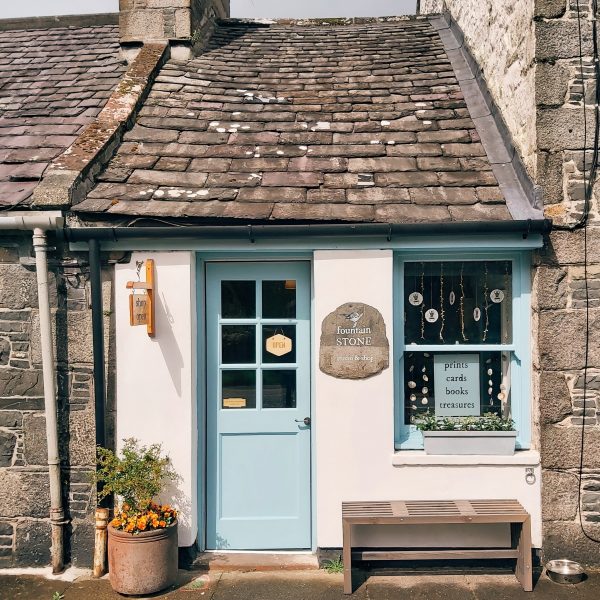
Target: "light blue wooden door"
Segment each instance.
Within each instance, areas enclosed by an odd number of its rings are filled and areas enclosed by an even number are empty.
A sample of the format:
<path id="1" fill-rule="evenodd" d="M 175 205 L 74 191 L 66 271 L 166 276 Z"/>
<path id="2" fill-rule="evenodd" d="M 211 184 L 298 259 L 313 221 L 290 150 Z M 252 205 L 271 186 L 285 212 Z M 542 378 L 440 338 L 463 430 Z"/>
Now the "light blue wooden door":
<path id="1" fill-rule="evenodd" d="M 311 548 L 310 409 L 310 265 L 306 262 L 239 263 L 208 263 L 206 267 L 207 395 L 207 549 L 242 550 Z"/>

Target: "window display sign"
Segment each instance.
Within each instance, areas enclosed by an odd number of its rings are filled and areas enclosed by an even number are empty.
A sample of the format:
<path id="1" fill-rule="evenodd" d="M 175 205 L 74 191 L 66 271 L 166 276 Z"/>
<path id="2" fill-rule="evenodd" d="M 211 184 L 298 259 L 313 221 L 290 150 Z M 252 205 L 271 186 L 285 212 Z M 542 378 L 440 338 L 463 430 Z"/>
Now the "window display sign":
<path id="1" fill-rule="evenodd" d="M 386 327 L 381 313 L 373 307 L 363 303 L 349 302 L 338 307 L 323 320 L 320 344 L 320 370 L 337 378 L 352 379 L 365 378 L 376 374 L 389 366 L 389 344 L 386 334 Z"/>
<path id="2" fill-rule="evenodd" d="M 282 356 L 291 352 L 293 347 L 293 341 L 289 338 L 282 334 L 277 334 L 265 340 L 265 345 L 266 351 L 276 356 Z"/>
<path id="3" fill-rule="evenodd" d="M 480 416 L 480 367 L 478 354 L 449 354 L 435 354 L 434 359 L 434 381 L 435 415 L 441 417 Z"/>

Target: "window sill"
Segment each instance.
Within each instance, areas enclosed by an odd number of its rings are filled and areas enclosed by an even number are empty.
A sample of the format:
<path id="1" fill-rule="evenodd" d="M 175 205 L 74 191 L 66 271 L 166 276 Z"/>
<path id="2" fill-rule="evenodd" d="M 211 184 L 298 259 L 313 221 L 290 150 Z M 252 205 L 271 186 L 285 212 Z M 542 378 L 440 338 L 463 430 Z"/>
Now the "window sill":
<path id="1" fill-rule="evenodd" d="M 476 466 L 496 465 L 503 466 L 538 466 L 540 463 L 540 455 L 538 451 L 534 450 L 524 450 L 516 451 L 514 455 L 510 456 L 480 455 L 431 455 L 427 454 L 422 450 L 413 450 L 409 451 L 397 451 L 392 456 L 392 465 L 398 467 L 441 466 L 467 466 L 471 465 Z"/>

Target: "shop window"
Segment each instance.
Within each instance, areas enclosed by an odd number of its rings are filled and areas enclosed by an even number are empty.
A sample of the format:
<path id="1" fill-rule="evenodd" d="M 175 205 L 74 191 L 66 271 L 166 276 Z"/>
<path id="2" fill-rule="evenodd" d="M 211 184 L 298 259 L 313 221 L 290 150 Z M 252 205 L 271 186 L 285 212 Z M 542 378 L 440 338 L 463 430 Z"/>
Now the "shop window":
<path id="1" fill-rule="evenodd" d="M 396 315 L 402 315 L 401 323 L 397 322 L 396 340 L 401 352 L 399 368 L 396 373 L 397 411 L 396 443 L 399 448 L 418 448 L 422 446 L 422 438 L 415 425 L 425 415 L 444 417 L 481 416 L 490 412 L 516 421 L 520 435 L 518 442 L 521 448 L 529 444 L 529 422 L 522 398 L 529 393 L 523 374 L 528 364 L 523 358 L 529 351 L 529 328 L 524 332 L 515 325 L 523 326 L 529 310 L 528 289 L 523 289 L 523 272 L 520 258 L 458 259 L 445 257 L 440 259 L 399 260 L 396 300 Z"/>

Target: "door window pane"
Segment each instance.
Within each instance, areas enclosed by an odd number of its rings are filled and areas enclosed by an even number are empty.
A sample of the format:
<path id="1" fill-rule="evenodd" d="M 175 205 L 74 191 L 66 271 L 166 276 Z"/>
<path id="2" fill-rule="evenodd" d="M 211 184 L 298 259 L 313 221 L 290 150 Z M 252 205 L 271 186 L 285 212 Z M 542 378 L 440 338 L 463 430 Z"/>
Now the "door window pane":
<path id="1" fill-rule="evenodd" d="M 263 400 L 262 405 L 264 409 L 275 408 L 296 408 L 296 372 L 293 370 L 263 370 Z"/>
<path id="2" fill-rule="evenodd" d="M 222 318 L 256 318 L 256 290 L 254 281 L 221 281 L 221 314 Z"/>
<path id="3" fill-rule="evenodd" d="M 226 409 L 241 408 L 256 408 L 256 374 L 255 370 L 222 370 L 222 408 Z"/>
<path id="4" fill-rule="evenodd" d="M 262 314 L 263 318 L 296 318 L 296 280 L 283 280 L 279 281 L 262 281 L 262 299 L 263 309 Z"/>
<path id="5" fill-rule="evenodd" d="M 506 344 L 512 342 L 512 263 L 508 261 L 451 261 L 447 262 L 405 262 L 404 288 L 405 324 L 405 344 Z"/>
<path id="6" fill-rule="evenodd" d="M 406 352 L 404 362 L 405 423 L 414 423 L 427 414 L 441 417 L 481 416 L 487 413 L 493 413 L 505 418 L 510 418 L 510 352 L 504 352 L 438 352 Z"/>
<path id="7" fill-rule="evenodd" d="M 255 325 L 222 325 L 222 363 L 227 364 L 256 363 L 256 330 Z"/>
<path id="8" fill-rule="evenodd" d="M 278 363 L 296 363 L 296 325 L 290 326 L 263 326 L 262 331 L 262 361 L 269 364 Z"/>

